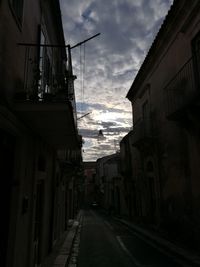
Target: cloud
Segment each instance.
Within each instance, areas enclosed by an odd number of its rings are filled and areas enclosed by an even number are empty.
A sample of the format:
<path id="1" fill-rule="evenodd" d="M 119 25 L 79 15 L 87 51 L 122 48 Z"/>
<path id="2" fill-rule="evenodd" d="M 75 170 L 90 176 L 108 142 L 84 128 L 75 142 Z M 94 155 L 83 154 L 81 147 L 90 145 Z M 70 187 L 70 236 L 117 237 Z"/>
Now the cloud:
<path id="1" fill-rule="evenodd" d="M 79 131 L 87 141 L 84 145 L 84 151 L 83 156 L 84 160 L 96 160 L 97 158 L 114 152 L 113 139 L 117 140 L 128 132 L 132 124 L 131 106 L 129 102 L 125 97 L 153 41 L 172 2 L 172 0 L 112 0 L 114 1 L 103 0 L 99 1 L 95 0 L 60 0 L 66 43 L 73 45 L 90 37 L 100 32 L 101 35 L 89 41 L 83 46 L 71 50 L 74 73 L 77 77 L 75 84 L 75 89 L 77 104 L 78 117 L 88 112 L 92 112 L 83 118 L 78 120 Z M 95 137 L 99 129 L 103 129 L 106 135 L 105 146 L 98 144 Z"/>
<path id="2" fill-rule="evenodd" d="M 76 102 L 76 106 L 78 110 L 81 110 L 82 108 L 82 111 L 91 111 L 95 109 L 96 110 L 104 110 L 106 107 L 106 105 L 95 103 L 88 103 L 80 102 Z"/>

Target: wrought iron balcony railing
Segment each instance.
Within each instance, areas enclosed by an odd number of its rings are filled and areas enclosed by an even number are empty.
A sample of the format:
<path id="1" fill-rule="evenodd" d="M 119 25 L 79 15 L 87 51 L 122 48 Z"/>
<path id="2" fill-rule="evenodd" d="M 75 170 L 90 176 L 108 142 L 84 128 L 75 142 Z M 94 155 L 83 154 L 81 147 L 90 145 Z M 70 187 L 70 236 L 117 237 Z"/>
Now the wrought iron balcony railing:
<path id="1" fill-rule="evenodd" d="M 64 46 L 44 45 L 22 44 L 25 52 L 24 57 L 24 74 L 22 88 L 16 88 L 16 93 L 13 105 L 13 108 L 27 126 L 44 139 L 48 143 L 58 149 L 72 149 L 72 150 L 80 148 L 80 141 L 78 137 L 77 126 L 76 109 L 74 93 L 74 77 L 72 70 L 71 61 L 68 54 L 68 62 Z"/>
<path id="2" fill-rule="evenodd" d="M 191 105 L 192 102 L 196 97 L 198 95 L 197 84 L 198 75 L 195 71 L 193 57 L 186 62 L 178 72 L 167 85 L 164 89 L 166 108 L 166 116 L 170 119 L 175 120 L 181 116 L 182 114 L 184 117 L 184 110 L 188 108 L 187 107 Z"/>
<path id="3" fill-rule="evenodd" d="M 19 44 L 24 47 L 25 56 L 24 57 L 24 69 L 23 88 L 21 88 L 21 91 L 16 92 L 15 100 L 19 100 L 40 101 L 64 101 L 68 100 L 73 101 L 74 97 L 74 91 L 73 84 L 75 77 L 69 67 L 67 69 L 67 58 L 64 46 L 50 45 L 23 44 Z"/>

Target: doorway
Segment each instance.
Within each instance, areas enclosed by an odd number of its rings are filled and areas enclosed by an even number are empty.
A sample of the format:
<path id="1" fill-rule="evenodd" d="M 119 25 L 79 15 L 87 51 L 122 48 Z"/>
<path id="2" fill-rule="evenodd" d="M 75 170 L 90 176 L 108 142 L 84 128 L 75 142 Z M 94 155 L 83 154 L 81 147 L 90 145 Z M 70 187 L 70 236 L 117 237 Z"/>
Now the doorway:
<path id="1" fill-rule="evenodd" d="M 0 175 L 1 179 L 0 196 L 0 204 L 1 214 L 3 215 L 1 219 L 3 227 L 2 225 L 0 232 L 1 237 L 0 240 L 0 266 L 6 266 L 7 261 L 7 257 L 9 229 L 11 207 L 11 202 L 14 171 L 15 148 L 15 144 L 16 142 L 15 137 L 2 130 L 0 130 Z"/>
<path id="2" fill-rule="evenodd" d="M 40 266 L 42 258 L 41 249 L 42 238 L 43 226 L 43 215 L 44 197 L 44 182 L 43 180 L 39 180 L 36 187 L 36 204 L 35 217 L 34 236 L 34 261 L 35 265 L 33 266 Z"/>

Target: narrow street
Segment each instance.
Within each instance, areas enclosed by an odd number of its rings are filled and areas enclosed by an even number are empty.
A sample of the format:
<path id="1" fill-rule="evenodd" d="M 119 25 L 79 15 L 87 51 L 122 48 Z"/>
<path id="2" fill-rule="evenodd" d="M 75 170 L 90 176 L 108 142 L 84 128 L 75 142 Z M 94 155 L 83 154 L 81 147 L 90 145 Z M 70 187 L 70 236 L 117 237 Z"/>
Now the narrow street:
<path id="1" fill-rule="evenodd" d="M 133 231 L 114 219 L 100 212 L 93 210 L 84 210 L 80 238 L 80 245 L 77 262 L 78 262 L 78 267 L 110 267 L 115 266 L 122 267 L 137 266 L 135 267 L 152 266 L 172 267 L 175 266 L 184 266 L 168 255 L 160 251 L 138 236 L 138 234 L 133 232 Z"/>

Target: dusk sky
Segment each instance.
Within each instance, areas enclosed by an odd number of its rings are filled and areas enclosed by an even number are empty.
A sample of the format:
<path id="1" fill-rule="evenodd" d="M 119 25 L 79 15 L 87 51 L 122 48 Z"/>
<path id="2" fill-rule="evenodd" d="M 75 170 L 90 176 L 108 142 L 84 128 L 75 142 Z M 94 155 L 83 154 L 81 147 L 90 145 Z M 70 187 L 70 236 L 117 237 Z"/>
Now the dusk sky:
<path id="1" fill-rule="evenodd" d="M 98 33 L 102 34 L 79 47 L 72 49 L 72 54 L 73 70 L 78 79 L 75 82 L 75 90 L 77 105 L 78 129 L 84 140 L 83 151 L 83 161 L 95 161 L 99 158 L 116 152 L 119 148 L 119 141 L 128 133 L 132 126 L 132 112 L 130 102 L 126 99 L 126 95 L 164 19 L 173 1 L 171 0 L 67 0 L 60 0 L 62 17 L 66 44 L 74 45 Z M 98 138 L 99 129 L 103 131 L 104 137 Z M 88 113 L 90 114 L 82 118 L 79 118 Z"/>

